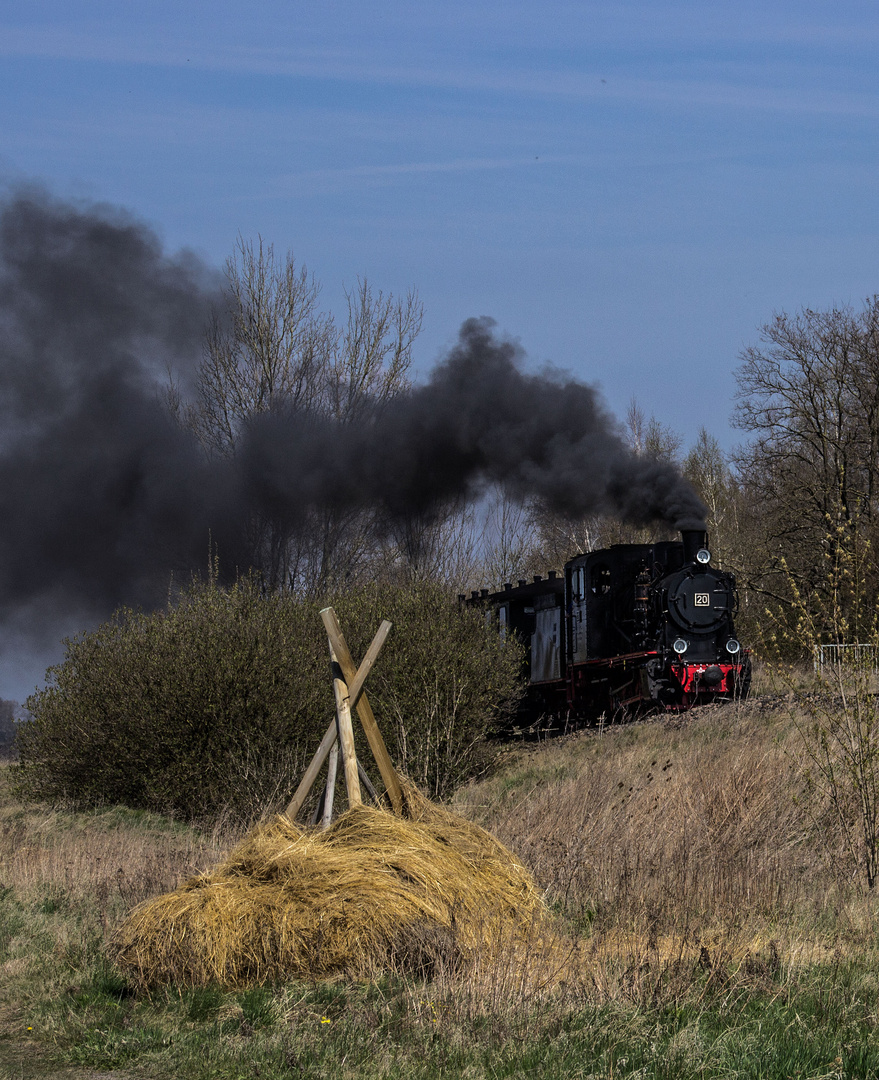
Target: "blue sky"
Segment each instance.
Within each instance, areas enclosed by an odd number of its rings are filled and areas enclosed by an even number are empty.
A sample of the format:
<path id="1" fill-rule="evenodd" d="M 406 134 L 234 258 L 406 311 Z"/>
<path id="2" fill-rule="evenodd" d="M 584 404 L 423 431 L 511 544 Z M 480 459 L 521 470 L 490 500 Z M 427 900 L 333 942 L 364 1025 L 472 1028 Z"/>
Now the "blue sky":
<path id="1" fill-rule="evenodd" d="M 292 250 L 323 283 L 326 305 L 337 308 L 359 274 L 388 291 L 417 287 L 425 306 L 425 327 L 416 356 L 427 371 L 470 315 L 492 315 L 538 364 L 547 360 L 599 385 L 620 416 L 634 394 L 647 412 L 692 438 L 703 423 L 728 447 L 739 438 L 729 427 L 737 355 L 776 310 L 859 302 L 879 289 L 879 97 L 876 84 L 879 11 L 874 4 L 660 2 L 448 0 L 439 6 L 406 1 L 146 3 L 32 1 L 0 8 L 0 176 L 7 183 L 37 179 L 57 195 L 122 204 L 156 227 L 170 249 L 188 246 L 219 265 L 241 232 Z"/>

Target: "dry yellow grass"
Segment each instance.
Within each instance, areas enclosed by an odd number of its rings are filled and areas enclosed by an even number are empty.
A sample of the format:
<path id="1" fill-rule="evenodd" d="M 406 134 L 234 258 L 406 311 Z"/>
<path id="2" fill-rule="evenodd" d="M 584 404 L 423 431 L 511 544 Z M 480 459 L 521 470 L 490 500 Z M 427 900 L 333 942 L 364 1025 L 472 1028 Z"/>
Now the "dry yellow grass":
<path id="1" fill-rule="evenodd" d="M 519 750 L 496 777 L 460 790 L 454 805 L 518 853 L 550 900 L 575 916 L 587 916 L 597 926 L 643 927 L 648 932 L 683 933 L 712 923 L 732 927 L 737 921 L 794 916 L 814 921 L 857 898 L 857 867 L 839 862 L 839 832 L 825 805 L 808 792 L 797 701 L 781 699 L 697 710 L 677 720 L 588 732 L 536 748 Z"/>
<path id="2" fill-rule="evenodd" d="M 433 972 L 438 963 L 455 965 L 479 954 L 489 954 L 519 941 L 524 949 L 545 928 L 542 898 L 525 866 L 486 831 L 407 789 L 407 818 L 364 806 L 347 811 L 325 832 L 302 830 L 280 815 L 255 829 L 213 870 L 188 881 L 176 891 L 141 904 L 119 929 L 112 944 L 115 961 L 125 974 L 143 986 L 173 981 L 177 986 L 210 984 L 237 987 L 296 978 L 367 978 L 387 969 Z"/>
<path id="3" fill-rule="evenodd" d="M 61 894 L 71 903 L 100 900 L 109 922 L 115 921 L 115 909 L 125 903 L 128 907 L 162 890 L 172 888 L 181 878 L 211 864 L 235 838 L 235 832 L 219 826 L 209 834 L 172 822 L 160 816 L 113 807 L 82 813 L 71 813 L 60 807 L 19 803 L 9 792 L 10 764 L 0 762 L 0 887 L 13 888 L 17 896 L 29 900 Z"/>

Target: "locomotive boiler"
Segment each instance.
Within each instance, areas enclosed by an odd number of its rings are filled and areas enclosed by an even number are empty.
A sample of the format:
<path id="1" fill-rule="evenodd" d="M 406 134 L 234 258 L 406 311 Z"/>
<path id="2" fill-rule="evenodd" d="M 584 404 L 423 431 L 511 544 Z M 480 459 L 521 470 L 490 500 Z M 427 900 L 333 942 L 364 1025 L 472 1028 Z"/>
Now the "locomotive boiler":
<path id="1" fill-rule="evenodd" d="M 734 575 L 713 566 L 705 530 L 683 530 L 681 540 L 647 544 L 622 544 L 576 556 L 565 564 L 563 574 L 506 584 L 501 591 L 474 593 L 470 602 L 484 604 L 494 611 L 502 634 L 516 634 L 525 646 L 527 689 L 519 720 L 531 722 L 544 717 L 576 723 L 604 715 L 613 719 L 649 709 L 682 711 L 699 704 L 747 696 L 750 682 L 750 659 L 735 635 L 734 618 L 738 607 Z"/>

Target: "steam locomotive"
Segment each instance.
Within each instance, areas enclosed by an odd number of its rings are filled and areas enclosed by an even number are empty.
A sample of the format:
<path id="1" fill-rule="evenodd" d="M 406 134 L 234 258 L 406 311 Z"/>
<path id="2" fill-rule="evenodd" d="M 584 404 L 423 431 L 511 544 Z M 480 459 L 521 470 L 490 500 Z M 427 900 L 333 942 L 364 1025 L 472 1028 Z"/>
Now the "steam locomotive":
<path id="1" fill-rule="evenodd" d="M 681 712 L 695 705 L 747 696 L 750 684 L 750 658 L 735 636 L 736 588 L 734 576 L 712 566 L 705 531 L 682 530 L 682 540 L 647 544 L 622 544 L 576 556 L 565 564 L 563 575 L 505 584 L 501 592 L 473 592 L 470 602 L 494 611 L 502 634 L 516 634 L 526 647 L 527 691 L 518 720 L 532 723 L 537 720 L 588 721 L 597 717 L 619 718 L 650 709 Z"/>

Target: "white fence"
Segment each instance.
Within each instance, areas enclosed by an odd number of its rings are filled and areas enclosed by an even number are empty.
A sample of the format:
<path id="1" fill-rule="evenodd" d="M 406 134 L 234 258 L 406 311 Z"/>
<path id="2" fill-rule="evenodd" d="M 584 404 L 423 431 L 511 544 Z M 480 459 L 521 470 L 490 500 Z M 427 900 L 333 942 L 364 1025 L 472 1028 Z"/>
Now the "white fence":
<path id="1" fill-rule="evenodd" d="M 816 671 L 821 672 L 826 666 L 839 666 L 864 671 L 879 672 L 879 646 L 870 644 L 851 643 L 853 644 L 828 644 L 815 646 L 814 665 Z"/>

